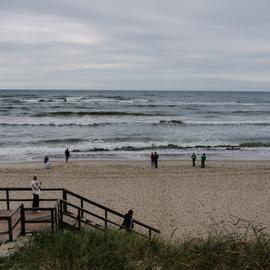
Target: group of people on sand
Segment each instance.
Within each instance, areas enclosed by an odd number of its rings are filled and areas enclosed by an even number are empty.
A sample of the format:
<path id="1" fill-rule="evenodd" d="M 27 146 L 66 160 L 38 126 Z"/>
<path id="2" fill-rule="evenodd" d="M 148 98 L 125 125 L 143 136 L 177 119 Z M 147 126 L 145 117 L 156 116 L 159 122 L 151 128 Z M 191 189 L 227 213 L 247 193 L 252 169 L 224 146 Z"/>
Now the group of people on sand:
<path id="1" fill-rule="evenodd" d="M 157 152 L 155 152 L 153 153 L 152 151 L 151 156 L 151 167 L 154 168 L 158 168 L 158 164 L 159 154 L 158 156 Z"/>
<path id="2" fill-rule="evenodd" d="M 39 205 L 39 196 L 41 192 L 41 187 L 42 183 L 38 180 L 36 175 L 34 175 L 33 178 L 31 185 L 32 189 L 33 199 L 32 206 L 34 214 L 35 213 L 41 211 L 38 211 Z M 123 222 L 120 227 L 120 230 L 123 229 L 130 231 L 133 229 L 133 210 L 129 210 L 124 216 L 124 218 Z M 158 168 L 158 164 L 159 156 L 156 152 L 152 152 L 150 157 L 151 159 L 151 167 L 154 168 Z M 204 152 L 201 156 L 201 168 L 205 168 L 206 156 Z M 45 167 L 46 168 L 50 168 L 51 164 L 48 156 L 46 155 L 44 159 Z M 191 156 L 192 162 L 192 166 L 196 168 L 196 161 L 197 157 L 195 153 L 194 152 Z M 67 164 L 69 162 L 68 161 L 70 157 L 70 153 L 68 149 L 68 147 L 65 151 L 65 159 Z"/>
<path id="3" fill-rule="evenodd" d="M 151 161 L 151 167 L 154 168 L 158 168 L 158 164 L 159 156 L 157 153 L 158 152 L 152 152 L 150 157 Z M 205 168 L 206 156 L 206 155 L 204 152 L 201 156 L 201 168 Z M 192 166 L 195 167 L 196 167 L 196 161 L 197 157 L 195 153 L 194 152 L 191 156 L 192 162 Z"/>
<path id="4" fill-rule="evenodd" d="M 201 168 L 205 168 L 206 156 L 206 155 L 204 152 L 201 156 Z M 192 162 L 192 166 L 195 167 L 196 167 L 196 161 L 197 157 L 195 153 L 194 152 L 191 156 Z"/>
<path id="5" fill-rule="evenodd" d="M 51 167 L 51 163 L 48 156 L 46 155 L 44 158 L 44 160 L 45 168 L 48 169 Z M 65 158 L 67 164 L 70 157 L 70 152 L 68 148 L 65 150 Z"/>

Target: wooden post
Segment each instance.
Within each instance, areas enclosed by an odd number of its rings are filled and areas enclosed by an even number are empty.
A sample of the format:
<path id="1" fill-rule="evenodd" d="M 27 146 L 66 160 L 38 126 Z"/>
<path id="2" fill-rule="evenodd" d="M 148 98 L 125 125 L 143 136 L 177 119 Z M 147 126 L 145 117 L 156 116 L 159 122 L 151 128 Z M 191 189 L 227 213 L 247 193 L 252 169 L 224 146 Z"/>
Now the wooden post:
<path id="1" fill-rule="evenodd" d="M 24 236 L 25 236 L 25 217 L 24 204 L 22 204 L 20 208 L 21 220 L 21 235 Z"/>
<path id="2" fill-rule="evenodd" d="M 107 209 L 105 209 L 105 228 L 107 228 L 107 222 L 108 214 Z"/>
<path id="3" fill-rule="evenodd" d="M 12 221 L 12 217 L 9 217 L 8 220 L 8 227 L 9 241 L 13 242 L 11 241 L 13 241 L 13 236 Z"/>
<path id="4" fill-rule="evenodd" d="M 81 208 L 85 207 L 84 206 L 83 199 L 81 199 L 81 203 L 79 204 L 81 204 Z M 83 219 L 84 215 L 84 212 L 82 210 L 81 212 L 81 216 Z"/>
<path id="5" fill-rule="evenodd" d="M 78 223 L 78 229 L 81 229 L 81 211 L 82 210 L 78 209 L 77 219 Z"/>
<path id="6" fill-rule="evenodd" d="M 58 228 L 59 224 L 59 201 L 57 201 L 57 205 L 55 211 L 55 220 L 56 228 Z"/>
<path id="7" fill-rule="evenodd" d="M 63 200 L 66 201 L 67 201 L 67 192 L 64 188 L 63 190 Z M 63 211 L 67 212 L 67 204 L 64 204 L 64 206 L 62 210 L 65 210 Z"/>
<path id="8" fill-rule="evenodd" d="M 7 188 L 6 193 L 6 200 L 7 206 L 7 210 L 10 210 L 10 206 L 9 195 L 9 191 Z"/>
<path id="9" fill-rule="evenodd" d="M 55 222 L 54 215 L 54 209 L 51 209 L 51 232 L 54 232 L 54 220 Z"/>
<path id="10" fill-rule="evenodd" d="M 63 201 L 60 201 L 59 217 L 59 226 L 62 230 L 63 226 Z"/>

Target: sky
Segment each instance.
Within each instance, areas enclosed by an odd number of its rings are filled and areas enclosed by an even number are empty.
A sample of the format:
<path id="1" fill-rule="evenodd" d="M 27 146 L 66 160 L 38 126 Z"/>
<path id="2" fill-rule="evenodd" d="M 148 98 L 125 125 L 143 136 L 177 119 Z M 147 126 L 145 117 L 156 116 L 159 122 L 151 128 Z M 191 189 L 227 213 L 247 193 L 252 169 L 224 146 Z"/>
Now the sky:
<path id="1" fill-rule="evenodd" d="M 5 0 L 0 0 L 0 89 L 62 89 L 117 90 L 209 90 L 270 91 L 270 0 L 264 0 L 112 0 Z"/>

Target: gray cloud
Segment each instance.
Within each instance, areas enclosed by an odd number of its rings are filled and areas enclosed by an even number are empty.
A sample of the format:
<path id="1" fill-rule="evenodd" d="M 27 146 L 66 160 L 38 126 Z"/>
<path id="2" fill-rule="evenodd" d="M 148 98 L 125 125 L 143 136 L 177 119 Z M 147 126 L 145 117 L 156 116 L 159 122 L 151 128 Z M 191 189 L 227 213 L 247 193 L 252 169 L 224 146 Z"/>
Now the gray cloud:
<path id="1" fill-rule="evenodd" d="M 233 0 L 171 0 L 167 1 L 155 0 L 139 1 L 119 0 L 109 1 L 99 0 L 93 1 L 79 0 L 75 1 L 63 0 L 54 1 L 34 0 L 0 1 L 0 88 L 77 89 L 142 89 L 179 90 L 183 89 L 206 90 L 270 90 L 270 37 L 269 32 L 270 20 L 268 13 L 270 6 L 270 1 Z"/>

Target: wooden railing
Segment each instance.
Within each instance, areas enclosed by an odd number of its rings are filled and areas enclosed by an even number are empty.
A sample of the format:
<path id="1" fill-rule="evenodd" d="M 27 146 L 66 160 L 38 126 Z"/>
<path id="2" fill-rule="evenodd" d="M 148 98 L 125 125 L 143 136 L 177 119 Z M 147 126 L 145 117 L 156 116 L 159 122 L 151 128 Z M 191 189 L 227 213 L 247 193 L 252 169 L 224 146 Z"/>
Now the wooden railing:
<path id="1" fill-rule="evenodd" d="M 40 211 L 40 215 L 42 216 L 42 212 L 49 212 L 48 218 L 36 219 L 26 219 L 26 213 L 28 212 L 32 212 L 33 210 L 33 208 L 24 208 L 23 206 L 23 213 L 21 218 L 22 220 L 21 222 L 22 226 L 21 233 L 23 235 L 31 233 L 35 233 L 43 231 L 41 230 L 26 230 L 26 224 L 50 224 L 51 226 L 51 232 L 54 232 L 56 228 L 57 222 L 57 217 L 56 208 L 49 207 L 35 208 L 35 211 Z"/>
<path id="2" fill-rule="evenodd" d="M 72 206 L 69 204 L 71 203 L 67 203 L 70 196 L 74 197 L 80 200 L 80 207 L 75 206 L 78 211 L 81 211 L 80 216 L 80 217 L 84 218 L 84 213 L 86 213 L 85 208 L 85 204 L 87 203 L 98 208 L 103 210 L 104 212 L 104 217 L 102 217 L 92 212 L 87 211 L 90 215 L 94 216 L 99 219 L 104 221 L 104 227 L 107 228 L 108 223 L 112 223 L 113 222 L 108 219 L 108 214 L 111 214 L 118 217 L 124 218 L 124 215 L 110 208 L 106 207 L 105 206 L 90 200 L 75 193 L 65 189 L 63 191 L 63 201 L 67 202 L 63 204 L 63 209 L 66 210 L 68 205 Z M 151 239 L 152 233 L 152 232 L 156 233 L 160 233 L 160 231 L 152 227 L 137 220 L 133 219 L 133 223 L 139 226 L 140 227 L 148 230 L 148 235 Z M 122 225 L 116 224 L 120 227 Z"/>
<path id="3" fill-rule="evenodd" d="M 49 212 L 50 213 L 49 217 L 51 218 L 47 219 L 43 219 L 39 220 L 35 219 L 29 219 L 25 218 L 27 217 L 26 213 L 29 212 L 33 212 L 33 208 L 24 208 L 24 207 L 23 203 L 21 205 L 10 213 L 7 214 L 3 216 L 0 216 L 0 220 L 8 221 L 7 222 L 7 224 L 8 230 L 0 232 L 0 235 L 4 235 L 8 234 L 8 239 L 9 241 L 13 241 L 14 237 L 13 236 L 15 228 L 20 224 L 21 228 L 18 232 L 19 235 L 23 235 L 23 236 L 30 233 L 34 233 L 41 232 L 41 230 L 26 230 L 26 224 L 36 223 L 40 224 L 41 223 L 50 223 L 51 225 L 51 232 L 55 231 L 56 223 L 57 225 L 56 212 L 56 208 L 35 208 L 35 211 L 45 212 Z M 18 212 L 18 216 L 17 219 L 13 225 L 14 217 Z"/>
<path id="4" fill-rule="evenodd" d="M 14 230 L 17 226 L 22 220 L 21 218 L 21 214 L 23 206 L 23 204 L 21 204 L 21 205 L 11 212 L 4 216 L 1 216 L 0 219 L 1 220 L 7 221 L 8 229 L 7 231 L 0 232 L 0 235 L 3 235 L 8 234 L 9 237 L 9 241 L 13 241 L 13 232 Z M 20 211 L 18 219 L 14 222 L 16 223 L 14 225 L 13 222 L 14 215 L 18 213 Z"/>
<path id="5" fill-rule="evenodd" d="M 81 223 L 87 224 L 98 229 L 100 227 L 95 224 L 95 225 L 83 218 L 85 214 L 89 215 L 97 219 L 103 223 L 105 229 L 110 224 L 115 226 L 121 228 L 121 225 L 113 220 L 111 217 L 124 219 L 124 215 L 112 209 L 93 201 L 86 198 L 66 189 L 60 188 L 42 188 L 42 194 L 49 192 L 57 192 L 62 194 L 54 198 L 44 198 L 44 194 L 40 200 L 40 201 L 51 202 L 55 202 L 59 205 L 54 208 L 39 208 L 36 210 L 45 211 L 50 211 L 51 215 L 50 221 L 43 221 L 25 220 L 25 212 L 29 211 L 33 211 L 33 208 L 25 208 L 23 204 L 19 207 L 21 210 L 22 229 L 21 234 L 29 233 L 25 231 L 25 224 L 30 223 L 51 223 L 51 230 L 54 231 L 56 224 L 62 225 L 63 221 L 63 217 L 64 215 L 77 220 L 80 229 Z M 34 200 L 29 198 L 11 198 L 11 192 L 16 191 L 31 191 L 31 188 L 0 188 L 0 195 L 2 191 L 6 194 L 4 199 L 0 198 L 0 202 L 6 202 L 6 207 L 9 211 L 11 202 L 26 202 Z M 133 219 L 133 222 L 136 226 L 136 228 L 147 230 L 149 238 L 151 238 L 153 233 L 160 233 L 160 231 L 148 225 L 137 220 Z M 99 210 L 103 211 L 104 215 L 97 214 L 93 211 L 86 208 L 87 204 L 92 209 Z M 76 210 L 76 216 L 68 211 L 68 206 Z M 69 201 L 71 199 L 79 199 L 79 206 L 74 203 Z M 14 211 L 18 211 L 18 207 L 17 209 Z M 110 218 L 108 217 L 110 214 Z"/>
<path id="6" fill-rule="evenodd" d="M 6 187 L 8 188 L 0 188 L 0 192 L 5 192 L 5 199 L 0 198 L 0 202 L 6 202 L 6 209 L 9 210 L 10 208 L 10 202 L 28 202 L 33 201 L 33 199 L 28 197 L 29 198 L 11 198 L 11 192 L 16 191 L 32 191 L 32 189 L 30 188 L 18 187 L 12 188 Z M 63 193 L 64 189 L 62 188 L 42 188 L 42 192 L 59 192 Z M 53 202 L 57 202 L 57 201 L 59 198 L 59 196 L 55 197 L 57 198 L 40 198 L 40 201 Z"/>

